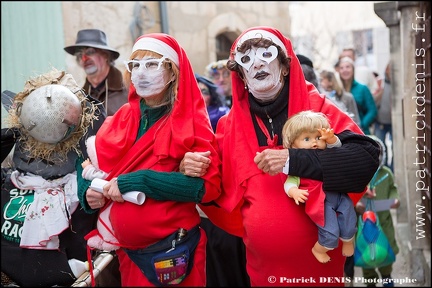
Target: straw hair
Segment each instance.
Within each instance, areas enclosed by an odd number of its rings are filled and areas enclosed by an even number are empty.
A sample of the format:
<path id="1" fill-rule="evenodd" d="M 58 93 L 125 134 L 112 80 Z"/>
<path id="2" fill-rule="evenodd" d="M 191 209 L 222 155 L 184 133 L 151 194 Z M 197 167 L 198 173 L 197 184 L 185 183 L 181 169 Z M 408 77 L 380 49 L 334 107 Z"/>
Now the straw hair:
<path id="1" fill-rule="evenodd" d="M 98 118 L 95 114 L 97 107 L 89 101 L 86 100 L 86 96 L 80 87 L 76 83 L 71 74 L 53 68 L 50 72 L 38 76 L 27 81 L 23 90 L 15 95 L 13 104 L 8 112 L 8 116 L 5 121 L 12 127 L 18 128 L 20 132 L 19 140 L 22 144 L 21 148 L 32 158 L 43 159 L 58 164 L 67 159 L 67 155 L 70 151 L 74 151 L 80 155 L 79 145 L 79 141 L 87 131 L 89 126 Z M 80 124 L 76 128 L 66 140 L 55 144 L 44 143 L 39 141 L 32 137 L 22 125 L 18 116 L 18 111 L 27 96 L 33 91 L 43 86 L 52 84 L 59 84 L 64 86 L 71 90 L 81 102 L 82 112 Z"/>

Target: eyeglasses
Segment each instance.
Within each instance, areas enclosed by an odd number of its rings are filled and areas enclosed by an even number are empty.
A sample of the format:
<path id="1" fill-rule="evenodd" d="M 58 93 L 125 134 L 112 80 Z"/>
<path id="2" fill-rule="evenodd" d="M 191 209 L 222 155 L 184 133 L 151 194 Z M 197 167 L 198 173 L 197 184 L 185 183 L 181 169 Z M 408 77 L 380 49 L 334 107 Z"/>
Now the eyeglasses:
<path id="1" fill-rule="evenodd" d="M 128 72 L 132 73 L 133 70 L 136 70 L 142 68 L 140 67 L 144 67 L 145 70 L 152 71 L 159 70 L 163 62 L 163 61 L 168 58 L 162 57 L 164 58 L 156 59 L 137 60 L 133 60 L 125 61 L 124 63 Z"/>
<path id="2" fill-rule="evenodd" d="M 90 47 L 91 48 L 84 48 L 78 51 L 74 54 L 77 58 L 81 58 L 84 56 L 82 55 L 89 56 L 93 55 L 98 51 L 94 48 Z"/>
<path id="3" fill-rule="evenodd" d="M 230 71 L 225 69 L 223 70 L 215 70 L 210 73 L 210 77 L 213 79 L 219 79 L 221 77 L 225 78 L 229 78 L 230 76 Z"/>

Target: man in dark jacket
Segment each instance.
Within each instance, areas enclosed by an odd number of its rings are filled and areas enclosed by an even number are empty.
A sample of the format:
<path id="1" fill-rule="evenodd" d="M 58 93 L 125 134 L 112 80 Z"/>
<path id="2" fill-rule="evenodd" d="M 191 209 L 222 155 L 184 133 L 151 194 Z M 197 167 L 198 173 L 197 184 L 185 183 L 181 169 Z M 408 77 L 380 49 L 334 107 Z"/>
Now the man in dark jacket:
<path id="1" fill-rule="evenodd" d="M 119 56 L 119 52 L 107 45 L 107 37 L 103 31 L 96 29 L 86 29 L 78 31 L 76 44 L 63 48 L 67 53 L 76 56 L 77 63 L 83 68 L 86 74 L 86 81 L 83 88 L 87 94 L 103 103 L 108 116 L 113 115 L 122 105 L 126 103 L 128 94 L 127 87 L 124 86 L 121 71 L 114 67 L 114 62 Z"/>

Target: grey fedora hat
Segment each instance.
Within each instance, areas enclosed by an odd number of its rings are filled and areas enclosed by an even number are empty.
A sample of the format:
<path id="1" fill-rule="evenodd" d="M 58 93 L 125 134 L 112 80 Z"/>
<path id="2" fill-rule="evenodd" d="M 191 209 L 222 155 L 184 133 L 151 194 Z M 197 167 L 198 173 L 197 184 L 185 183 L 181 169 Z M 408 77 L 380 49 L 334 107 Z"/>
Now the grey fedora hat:
<path id="1" fill-rule="evenodd" d="M 77 32 L 77 39 L 75 45 L 68 46 L 63 49 L 69 54 L 73 55 L 80 49 L 86 47 L 91 47 L 109 51 L 112 53 L 114 61 L 118 58 L 120 54 L 114 49 L 108 46 L 106 34 L 102 31 L 97 29 L 84 29 Z"/>

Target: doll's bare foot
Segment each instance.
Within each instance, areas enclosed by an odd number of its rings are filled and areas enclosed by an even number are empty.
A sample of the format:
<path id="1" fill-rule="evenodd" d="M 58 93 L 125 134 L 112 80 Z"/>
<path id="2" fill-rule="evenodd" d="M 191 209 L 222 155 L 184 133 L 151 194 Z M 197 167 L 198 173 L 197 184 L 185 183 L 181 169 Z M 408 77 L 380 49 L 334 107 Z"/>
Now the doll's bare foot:
<path id="1" fill-rule="evenodd" d="M 342 241 L 342 252 L 343 256 L 352 256 L 354 253 L 354 241 L 352 240 L 348 241 Z"/>
<path id="2" fill-rule="evenodd" d="M 328 249 L 316 242 L 313 248 L 312 247 L 312 252 L 318 261 L 322 263 L 326 263 L 330 261 L 331 259 L 330 257 L 326 252 L 330 250 Z"/>

